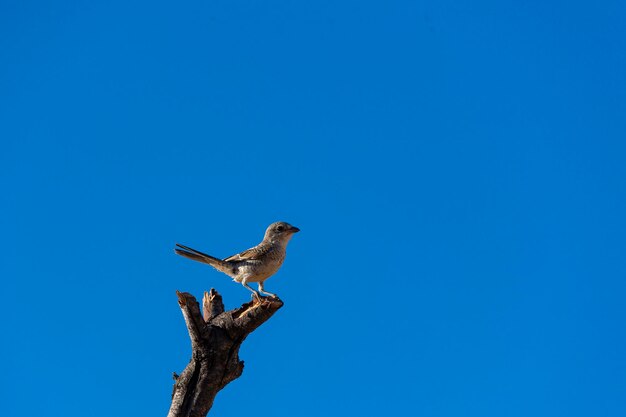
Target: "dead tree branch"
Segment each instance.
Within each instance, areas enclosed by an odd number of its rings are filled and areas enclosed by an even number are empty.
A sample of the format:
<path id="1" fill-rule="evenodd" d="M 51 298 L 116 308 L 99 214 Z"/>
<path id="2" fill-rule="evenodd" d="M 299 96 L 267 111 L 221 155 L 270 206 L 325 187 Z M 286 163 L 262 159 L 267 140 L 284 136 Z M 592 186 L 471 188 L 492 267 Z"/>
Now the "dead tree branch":
<path id="1" fill-rule="evenodd" d="M 279 299 L 266 297 L 243 304 L 241 307 L 225 312 L 221 295 L 212 289 L 204 294 L 201 315 L 199 303 L 192 294 L 177 292 L 178 300 L 191 340 L 192 354 L 190 362 L 179 376 L 174 374 L 175 383 L 168 417 L 205 417 L 210 409 L 217 393 L 229 383 L 240 376 L 243 372 L 244 362 L 239 359 L 238 352 L 241 344 L 249 334 L 270 318 L 284 303 Z"/>

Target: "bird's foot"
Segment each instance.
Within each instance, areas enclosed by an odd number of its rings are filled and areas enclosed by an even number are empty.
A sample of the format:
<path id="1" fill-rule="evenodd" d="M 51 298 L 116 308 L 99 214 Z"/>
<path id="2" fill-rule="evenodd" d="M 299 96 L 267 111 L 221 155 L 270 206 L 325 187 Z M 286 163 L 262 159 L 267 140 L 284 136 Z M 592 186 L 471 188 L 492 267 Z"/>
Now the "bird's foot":
<path id="1" fill-rule="evenodd" d="M 275 294 L 263 291 L 261 294 L 264 294 L 260 297 L 267 299 L 280 300 L 280 298 Z"/>

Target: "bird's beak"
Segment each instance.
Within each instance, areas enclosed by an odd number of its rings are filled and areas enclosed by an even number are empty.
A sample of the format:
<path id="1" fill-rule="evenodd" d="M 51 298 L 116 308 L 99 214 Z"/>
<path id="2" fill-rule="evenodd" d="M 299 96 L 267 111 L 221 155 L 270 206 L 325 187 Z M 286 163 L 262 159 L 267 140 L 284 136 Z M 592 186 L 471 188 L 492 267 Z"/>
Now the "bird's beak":
<path id="1" fill-rule="evenodd" d="M 300 229 L 296 227 L 292 226 L 290 230 L 292 234 L 293 233 L 296 233 L 300 231 Z"/>

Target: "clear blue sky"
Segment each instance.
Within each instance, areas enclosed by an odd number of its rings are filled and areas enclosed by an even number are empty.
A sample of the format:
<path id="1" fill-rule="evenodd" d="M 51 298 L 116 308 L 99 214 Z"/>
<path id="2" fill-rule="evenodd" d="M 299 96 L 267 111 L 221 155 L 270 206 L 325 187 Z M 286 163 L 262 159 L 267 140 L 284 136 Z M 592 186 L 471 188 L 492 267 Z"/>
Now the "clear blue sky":
<path id="1" fill-rule="evenodd" d="M 231 309 L 250 299 L 247 291 L 211 269 L 174 255 L 175 241 L 223 257 L 258 243 L 267 224 L 282 219 L 303 229 L 292 241 L 284 268 L 265 285 L 283 298 L 286 307 L 247 340 L 240 353 L 246 364 L 243 376 L 218 394 L 213 415 L 322 416 L 623 416 L 626 409 L 626 7 L 623 2 L 535 1 L 308 2 L 298 1 L 164 1 L 52 2 L 4 0 L 0 8 L 0 138 L 2 326 L 0 395 L 5 416 L 160 416 L 168 411 L 173 371 L 182 371 L 190 356 L 189 341 L 175 297 L 176 289 L 197 295 L 216 286 Z"/>

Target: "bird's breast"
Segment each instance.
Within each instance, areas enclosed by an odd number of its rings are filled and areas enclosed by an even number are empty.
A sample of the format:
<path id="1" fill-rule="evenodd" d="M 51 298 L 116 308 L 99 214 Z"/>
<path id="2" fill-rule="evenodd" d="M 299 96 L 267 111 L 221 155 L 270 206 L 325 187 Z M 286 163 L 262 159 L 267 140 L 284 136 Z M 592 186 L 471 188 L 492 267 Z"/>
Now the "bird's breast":
<path id="1" fill-rule="evenodd" d="M 241 279 L 246 276 L 248 277 L 247 281 L 254 282 L 262 281 L 275 274 L 282 264 L 285 258 L 285 250 L 272 250 L 265 253 L 265 254 L 257 259 L 243 261 L 237 265 L 238 274 L 238 278 Z"/>

